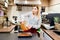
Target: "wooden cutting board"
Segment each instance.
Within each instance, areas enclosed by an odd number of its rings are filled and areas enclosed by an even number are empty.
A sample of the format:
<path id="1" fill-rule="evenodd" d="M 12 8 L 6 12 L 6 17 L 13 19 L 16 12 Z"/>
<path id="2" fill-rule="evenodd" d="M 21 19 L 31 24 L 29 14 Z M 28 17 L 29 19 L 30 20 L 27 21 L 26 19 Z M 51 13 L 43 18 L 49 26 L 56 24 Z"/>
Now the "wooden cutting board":
<path id="1" fill-rule="evenodd" d="M 31 37 L 32 37 L 32 33 L 28 32 L 21 32 L 23 33 L 18 33 L 18 37 L 22 38 Z"/>

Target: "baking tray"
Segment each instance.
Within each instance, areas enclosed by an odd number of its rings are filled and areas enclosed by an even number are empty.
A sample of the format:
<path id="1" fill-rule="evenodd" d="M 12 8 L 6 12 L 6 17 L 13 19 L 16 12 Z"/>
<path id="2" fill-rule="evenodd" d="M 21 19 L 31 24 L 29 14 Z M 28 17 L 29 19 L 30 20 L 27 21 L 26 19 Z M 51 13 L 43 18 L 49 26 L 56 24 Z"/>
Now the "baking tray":
<path id="1" fill-rule="evenodd" d="M 28 32 L 21 32 L 23 33 L 18 33 L 18 38 L 28 38 L 32 37 L 32 33 Z"/>

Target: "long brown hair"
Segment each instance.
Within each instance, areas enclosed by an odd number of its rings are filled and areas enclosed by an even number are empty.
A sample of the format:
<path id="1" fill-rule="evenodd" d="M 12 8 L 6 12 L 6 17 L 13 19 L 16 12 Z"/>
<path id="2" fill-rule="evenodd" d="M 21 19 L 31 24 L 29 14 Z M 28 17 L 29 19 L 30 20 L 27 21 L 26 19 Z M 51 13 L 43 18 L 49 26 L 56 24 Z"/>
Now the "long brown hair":
<path id="1" fill-rule="evenodd" d="M 39 8 L 40 7 L 36 6 L 37 10 L 38 10 L 37 15 L 39 15 Z"/>
<path id="2" fill-rule="evenodd" d="M 39 12 L 40 14 L 39 10 L 39 6 L 33 6 L 37 8 L 38 12 L 37 13 L 38 18 L 40 16 Z"/>

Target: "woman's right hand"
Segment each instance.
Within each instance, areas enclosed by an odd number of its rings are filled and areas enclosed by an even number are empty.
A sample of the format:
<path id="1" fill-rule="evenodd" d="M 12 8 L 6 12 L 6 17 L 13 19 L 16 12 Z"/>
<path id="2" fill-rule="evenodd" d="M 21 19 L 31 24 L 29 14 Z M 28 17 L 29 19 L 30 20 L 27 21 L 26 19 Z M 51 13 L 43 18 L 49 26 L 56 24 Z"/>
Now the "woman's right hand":
<path id="1" fill-rule="evenodd" d="M 27 28 L 30 29 L 33 27 L 30 25 L 28 25 Z"/>

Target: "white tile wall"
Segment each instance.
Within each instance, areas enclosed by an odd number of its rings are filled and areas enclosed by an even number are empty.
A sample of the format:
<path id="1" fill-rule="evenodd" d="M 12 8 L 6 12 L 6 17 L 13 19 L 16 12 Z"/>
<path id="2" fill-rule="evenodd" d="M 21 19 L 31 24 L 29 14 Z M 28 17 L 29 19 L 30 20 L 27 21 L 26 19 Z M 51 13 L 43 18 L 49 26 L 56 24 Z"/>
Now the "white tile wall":
<path id="1" fill-rule="evenodd" d="M 51 0 L 51 4 L 49 5 L 52 5 L 60 3 L 60 0 Z"/>
<path id="2" fill-rule="evenodd" d="M 51 13 L 60 13 L 60 0 L 51 0 L 51 1 L 50 5 L 54 5 L 52 6 L 50 6 L 48 12 Z"/>
<path id="3" fill-rule="evenodd" d="M 9 20 L 12 21 L 13 19 L 12 18 L 13 16 L 17 16 L 18 18 L 19 21 L 21 15 L 24 14 L 30 13 L 32 11 L 32 7 L 22 7 L 22 11 L 17 11 L 17 6 L 13 6 L 12 8 L 8 13 Z"/>

